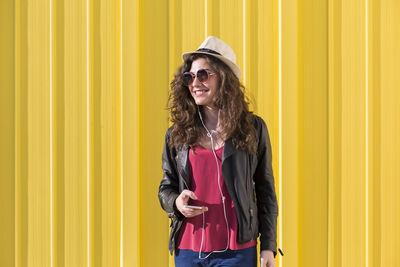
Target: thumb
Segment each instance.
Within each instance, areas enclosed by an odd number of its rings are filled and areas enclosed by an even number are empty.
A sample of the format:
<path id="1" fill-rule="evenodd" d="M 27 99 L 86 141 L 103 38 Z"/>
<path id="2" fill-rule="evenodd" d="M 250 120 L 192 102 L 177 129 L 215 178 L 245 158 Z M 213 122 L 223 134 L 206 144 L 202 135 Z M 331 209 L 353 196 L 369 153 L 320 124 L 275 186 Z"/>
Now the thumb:
<path id="1" fill-rule="evenodd" d="M 195 193 L 189 190 L 184 190 L 182 194 L 182 198 L 184 201 L 188 201 L 190 197 L 191 198 L 195 200 L 197 200 L 197 196 L 194 194 Z"/>

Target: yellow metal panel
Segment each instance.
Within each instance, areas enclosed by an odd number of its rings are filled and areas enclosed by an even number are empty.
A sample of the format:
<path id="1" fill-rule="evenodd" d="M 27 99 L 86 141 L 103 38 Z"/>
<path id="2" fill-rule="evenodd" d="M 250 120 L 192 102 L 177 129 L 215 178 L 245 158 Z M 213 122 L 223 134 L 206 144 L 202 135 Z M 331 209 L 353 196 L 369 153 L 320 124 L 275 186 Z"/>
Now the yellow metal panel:
<path id="1" fill-rule="evenodd" d="M 298 218 L 298 266 L 309 266 L 310 261 L 315 266 L 325 266 L 327 259 L 327 234 L 328 179 L 327 175 L 328 169 L 327 163 L 328 157 L 328 133 L 327 124 L 328 120 L 327 91 L 328 74 L 327 63 L 328 46 L 327 39 L 328 28 L 327 11 L 327 2 L 303 1 L 298 7 L 298 91 L 298 110 L 296 115 L 298 119 Z M 314 253 L 307 252 L 314 251 Z"/>
<path id="2" fill-rule="evenodd" d="M 51 213 L 50 206 L 52 199 L 50 188 L 51 179 L 50 150 L 50 71 L 50 60 L 49 53 L 50 49 L 49 45 L 50 41 L 49 26 L 49 1 L 37 0 L 29 2 L 27 13 L 28 18 L 27 23 L 28 60 L 27 71 L 27 133 L 28 137 L 27 144 L 27 203 L 28 245 L 27 258 L 28 266 L 50 266 L 51 260 L 51 246 L 52 242 L 51 237 Z"/>
<path id="3" fill-rule="evenodd" d="M 74 145 L 68 137 L 72 130 L 73 120 L 68 116 L 69 124 L 66 128 L 66 114 L 70 114 L 67 110 L 72 110 L 70 102 L 65 105 L 66 99 L 70 99 L 71 96 L 66 89 L 66 75 L 65 60 L 71 60 L 65 57 L 65 44 L 68 48 L 69 43 L 65 41 L 65 25 L 70 26 L 64 20 L 69 16 L 64 16 L 64 2 L 60 1 L 52 4 L 51 16 L 54 20 L 52 26 L 51 37 L 51 49 L 52 47 L 51 61 L 53 68 L 52 77 L 52 97 L 53 117 L 52 121 L 53 141 L 53 153 L 54 157 L 53 172 L 53 186 L 52 190 L 53 194 L 53 215 L 52 222 L 54 226 L 53 237 L 54 242 L 52 264 L 59 266 L 65 266 L 65 261 L 71 258 L 65 258 L 66 250 L 65 243 L 72 241 L 66 233 L 66 225 L 70 226 L 69 222 L 77 218 L 66 215 L 66 205 L 70 204 L 66 199 L 72 191 L 69 187 L 68 180 L 82 177 L 73 175 L 66 178 L 66 171 L 76 171 L 70 163 L 65 166 L 64 162 L 71 157 L 65 157 L 67 153 L 72 153 L 69 146 Z M 69 71 L 70 78 L 74 78 L 74 74 L 79 75 L 83 73 L 72 73 Z M 79 209 L 83 206 L 79 203 L 77 208 Z M 67 231 L 73 236 L 73 231 Z M 67 53 L 73 57 L 74 53 Z M 67 89 L 71 90 L 71 86 Z M 64 95 L 67 91 L 67 96 Z"/>
<path id="4" fill-rule="evenodd" d="M 88 213 L 87 206 L 88 192 L 87 184 L 88 162 L 87 137 L 88 131 L 87 124 L 87 40 L 87 16 L 86 1 L 60 1 L 54 3 L 53 16 L 55 20 L 53 24 L 54 47 L 52 55 L 53 65 L 54 111 L 53 122 L 54 166 L 55 180 L 54 192 L 55 198 L 54 203 L 55 238 L 54 264 L 58 266 L 86 266 L 88 262 Z"/>
<path id="5" fill-rule="evenodd" d="M 278 40 L 279 36 L 278 5 L 278 1 L 271 0 L 269 1 L 260 1 L 258 5 L 258 19 L 259 23 L 257 36 L 259 45 L 257 52 L 257 75 L 252 79 L 257 79 L 257 86 L 255 96 L 255 107 L 254 111 L 262 117 L 263 117 L 267 124 L 270 135 L 273 159 L 273 167 L 275 178 L 276 189 L 278 195 L 279 171 L 278 165 L 279 159 L 279 86 L 279 51 Z"/>
<path id="6" fill-rule="evenodd" d="M 10 179 L 15 179 L 15 259 L 15 266 L 28 266 L 28 176 L 28 124 L 27 122 L 28 118 L 27 114 L 28 106 L 28 61 L 28 34 L 27 19 L 28 10 L 26 1 L 22 0 L 15 2 L 15 61 L 15 132 L 15 177 L 10 177 Z"/>
<path id="7" fill-rule="evenodd" d="M 281 259 L 283 266 L 297 266 L 299 258 L 299 233 L 299 194 L 298 190 L 299 186 L 299 140 L 298 136 L 299 128 L 299 118 L 297 115 L 299 109 L 298 98 L 299 77 L 298 60 L 298 34 L 297 30 L 298 12 L 298 1 L 291 0 L 286 2 L 282 7 L 281 14 L 281 33 L 282 43 L 280 48 L 282 55 L 281 69 L 282 81 L 280 96 L 281 100 L 280 106 L 281 111 L 280 115 L 281 125 L 281 148 L 282 157 L 279 161 L 282 169 L 281 177 L 282 181 L 282 190 L 281 195 L 282 203 L 277 203 L 283 206 L 282 207 L 282 234 L 281 246 L 287 256 Z"/>
<path id="8" fill-rule="evenodd" d="M 99 26 L 101 21 L 100 10 L 100 4 L 96 1 L 90 0 L 89 13 L 90 22 L 89 29 L 89 52 L 90 54 L 89 61 L 90 99 L 89 115 L 90 119 L 90 131 L 89 135 L 90 141 L 90 160 L 89 164 L 90 168 L 89 184 L 90 188 L 89 203 L 89 225 L 90 229 L 89 236 L 89 250 L 88 254 L 90 267 L 94 266 L 101 265 L 102 261 L 102 216 L 102 193 L 101 195 L 102 188 L 101 179 L 102 173 L 100 152 L 101 153 L 101 115 L 101 96 L 100 91 L 102 79 L 101 72 L 101 54 L 100 47 L 101 30 Z"/>
<path id="9" fill-rule="evenodd" d="M 328 267 L 342 266 L 342 261 L 342 209 L 341 201 L 342 183 L 341 175 L 342 165 L 341 157 L 342 151 L 342 135 L 341 114 L 342 104 L 341 99 L 342 93 L 341 89 L 342 79 L 342 73 L 341 69 L 342 59 L 342 52 L 341 19 L 342 1 L 329 0 L 329 20 L 328 37 L 329 49 L 328 62 L 329 74 L 328 72 L 329 80 L 328 88 L 329 94 L 329 116 L 328 129 L 329 133 L 328 150 L 329 148 L 328 157 L 328 176 L 329 181 L 328 188 L 328 251 Z"/>
<path id="10" fill-rule="evenodd" d="M 182 49 L 183 41 L 183 31 L 184 31 L 182 23 L 184 17 L 186 17 L 182 10 L 182 0 L 170 0 L 169 3 L 169 11 L 168 15 L 169 23 L 168 27 L 169 35 L 169 48 L 168 59 L 169 65 L 168 74 L 169 72 L 168 81 L 168 87 L 166 87 L 166 91 L 170 89 L 170 83 L 173 79 L 177 68 L 181 65 L 183 61 L 181 57 L 182 52 L 187 52 Z M 169 254 L 168 261 L 168 266 L 174 266 L 174 257 Z M 209 17 L 211 13 L 207 13 Z M 168 237 L 170 233 L 168 230 Z M 194 46 L 193 49 L 197 49 Z M 166 248 L 167 243 L 164 247 Z"/>
<path id="11" fill-rule="evenodd" d="M 398 252 L 400 249 L 400 231 L 399 227 L 400 223 L 400 199 L 399 195 L 400 185 L 400 122 L 400 94 L 399 90 L 400 78 L 400 66 L 399 68 L 400 54 L 399 50 L 400 44 L 400 6 L 398 1 L 389 0 L 381 1 L 380 45 L 381 51 L 380 65 L 381 67 L 380 76 L 380 91 L 381 109 L 380 118 L 381 156 L 380 160 L 381 168 L 380 177 L 381 201 L 381 266 L 395 266 L 400 264 L 400 256 Z"/>
<path id="12" fill-rule="evenodd" d="M 19 96 L 14 92 L 14 86 L 19 86 L 14 83 L 15 74 L 19 70 L 15 63 L 14 50 L 19 48 L 14 47 L 14 29 L 12 26 L 14 22 L 14 16 L 19 16 L 14 11 L 14 6 L 12 2 L 1 3 L 0 14 L 1 21 L 0 32 L 0 36 L 1 40 L 0 45 L 0 111 L 1 116 L 0 126 L 2 130 L 0 144 L 1 149 L 0 154 L 0 171 L 1 175 L 0 182 L 0 208 L 1 212 L 0 231 L 1 240 L 0 243 L 0 263 L 3 265 L 14 266 L 15 262 L 14 255 L 18 248 L 15 239 L 19 237 L 14 234 L 18 228 L 17 222 L 20 217 L 14 216 L 14 207 L 20 204 L 16 199 L 15 194 L 19 195 L 15 189 L 21 186 L 12 179 L 6 179 L 20 174 L 16 168 L 17 163 L 15 150 L 14 141 L 17 138 L 15 128 L 16 123 L 18 123 L 15 112 L 15 107 L 19 106 L 19 102 L 14 99 Z"/>
<path id="13" fill-rule="evenodd" d="M 139 8 L 137 0 L 124 0 L 122 3 L 122 14 L 123 46 L 122 69 L 123 111 L 123 119 L 122 123 L 123 133 L 123 194 L 123 252 L 123 266 L 140 266 L 141 255 L 140 236 L 140 207 L 139 203 L 140 199 L 140 166 L 141 162 L 140 157 L 140 123 L 139 119 L 140 103 L 140 93 L 138 80 L 139 76 L 138 60 L 139 50 L 138 42 L 139 38 L 138 23 Z"/>
<path id="14" fill-rule="evenodd" d="M 221 11 L 220 8 L 220 0 L 204 0 L 205 2 L 206 8 L 205 13 L 206 11 L 206 16 L 205 20 L 206 24 L 205 29 L 206 33 L 205 36 L 219 36 L 220 30 L 220 19 L 219 19 Z"/>
<path id="15" fill-rule="evenodd" d="M 381 172 L 382 168 L 381 159 L 382 155 L 381 144 L 381 114 L 382 110 L 381 95 L 381 44 L 381 1 L 375 1 L 369 0 L 367 3 L 367 33 L 368 37 L 367 42 L 368 46 L 367 55 L 367 109 L 367 153 L 367 168 L 368 173 L 366 197 L 367 205 L 367 229 L 366 250 L 367 254 L 366 263 L 370 266 L 396 266 L 391 264 L 381 265 L 382 253 L 382 241 L 381 237 L 382 227 L 381 219 L 382 215 Z"/>
<path id="16" fill-rule="evenodd" d="M 201 43 L 205 38 L 205 6 L 204 1 L 189 1 L 181 0 L 181 18 L 182 36 L 177 36 L 178 40 L 182 40 L 182 52 L 195 51 Z M 179 13 L 179 8 L 174 11 Z M 180 17 L 178 14 L 177 19 Z"/>
<path id="17" fill-rule="evenodd" d="M 365 218 L 366 203 L 365 202 L 365 155 L 366 151 L 365 144 L 365 61 L 365 1 L 360 0 L 358 1 L 342 1 L 342 77 L 341 94 L 342 109 L 341 114 L 342 131 L 341 176 L 342 182 L 341 195 L 336 196 L 341 198 L 342 212 L 342 266 L 365 266 L 365 244 L 366 240 L 365 231 L 366 227 Z"/>
<path id="18" fill-rule="evenodd" d="M 268 127 L 272 149 L 273 165 L 273 170 L 275 178 L 275 187 L 277 195 L 277 199 L 279 199 L 279 120 L 279 35 L 279 20 L 278 1 L 274 0 L 267 1 L 258 1 L 257 5 L 252 7 L 255 11 L 257 17 L 257 21 L 252 21 L 246 26 L 251 28 L 257 22 L 256 35 L 253 39 L 256 44 L 257 50 L 253 53 L 253 57 L 248 61 L 250 66 L 255 65 L 252 69 L 248 71 L 250 78 L 247 82 L 252 87 L 254 106 L 254 112 L 262 117 L 265 121 Z M 276 257 L 276 266 L 279 266 L 280 257 Z M 280 244 L 279 235 L 278 237 L 278 247 Z M 256 60 L 253 65 L 252 60 Z M 278 222 L 278 231 L 280 231 Z M 255 83 L 251 84 L 254 79 Z M 254 71 L 255 75 L 251 75 Z"/>
<path id="19" fill-rule="evenodd" d="M 255 97 L 259 88 L 258 83 L 258 69 L 259 49 L 257 40 L 258 34 L 258 10 L 257 1 L 243 1 L 243 14 L 244 18 L 243 23 L 244 34 L 242 38 L 244 38 L 244 59 L 242 71 L 244 75 L 243 81 L 245 82 L 246 92 L 250 100 L 250 107 L 253 111 L 256 104 Z"/>
<path id="20" fill-rule="evenodd" d="M 169 79 L 168 48 L 168 5 L 167 1 L 140 1 L 139 6 L 139 55 L 138 59 L 140 100 L 140 127 L 136 130 L 140 132 L 140 157 L 141 161 L 140 168 L 140 232 L 141 266 L 166 266 L 168 262 L 168 229 L 167 216 L 161 210 L 157 195 L 159 183 L 162 176 L 160 161 L 164 141 L 164 137 L 168 124 L 166 106 Z"/>
<path id="21" fill-rule="evenodd" d="M 396 266 L 400 262 L 399 249 L 400 200 L 398 196 L 400 171 L 399 165 L 400 133 L 399 83 L 400 7 L 396 0 L 318 1 L 280 1 L 217 0 L 189 1 L 90 0 L 82 1 L 8 0 L 1 6 L 5 13 L 1 35 L 3 40 L 9 40 L 1 50 L 7 60 L 2 60 L 3 115 L 5 127 L 2 138 L 12 151 L 4 150 L 2 163 L 3 217 L 1 228 L 2 265 L 16 266 L 173 266 L 173 258 L 167 255 L 168 221 L 158 204 L 157 191 L 161 176 L 160 157 L 169 115 L 165 109 L 169 84 L 177 67 L 182 63 L 181 52 L 195 50 L 208 34 L 220 37 L 235 49 L 238 64 L 243 72 L 242 80 L 252 101 L 251 108 L 266 120 L 271 137 L 276 188 L 281 209 L 278 246 L 287 254 L 276 259 L 278 266 Z"/>
<path id="22" fill-rule="evenodd" d="M 101 240 L 101 247 L 95 254 L 100 253 L 99 259 L 95 255 L 95 261 L 100 259 L 103 266 L 112 266 L 119 265 L 120 255 L 120 217 L 121 205 L 120 198 L 121 159 L 121 82 L 120 78 L 121 66 L 121 56 L 120 51 L 121 47 L 120 38 L 120 1 L 102 0 L 93 4 L 99 6 L 99 24 L 93 26 L 99 28 L 100 34 L 98 42 L 95 42 L 93 49 L 98 49 L 100 67 L 97 74 L 100 79 L 99 87 L 93 86 L 93 93 L 95 98 L 99 99 L 99 102 L 95 101 L 94 105 L 99 105 L 99 110 L 95 112 L 94 124 L 99 124 L 98 141 L 100 146 L 95 148 L 95 163 L 94 168 L 99 170 L 97 175 L 94 176 L 94 186 L 100 190 L 96 192 L 101 201 L 97 202 L 95 198 L 95 210 L 100 213 L 94 218 L 95 229 L 95 233 Z M 95 262 L 95 267 L 101 262 Z"/>
<path id="23" fill-rule="evenodd" d="M 219 36 L 216 36 L 223 40 L 231 46 L 234 51 L 236 55 L 236 64 L 240 67 L 242 71 L 242 75 L 241 80 L 245 80 L 246 75 L 244 63 L 244 59 L 243 47 L 244 43 L 243 36 L 243 30 L 244 26 L 243 19 L 243 1 L 237 0 L 220 0 L 220 4 L 219 11 L 220 9 L 219 20 Z"/>
<path id="24" fill-rule="evenodd" d="M 169 51 L 168 55 L 169 69 L 168 68 L 169 74 L 169 81 L 172 81 L 176 70 L 181 63 L 183 62 L 181 57 L 182 49 L 183 29 L 182 24 L 183 20 L 181 19 L 186 16 L 182 12 L 182 0 L 169 0 L 168 24 L 168 28 L 169 36 L 168 41 Z"/>

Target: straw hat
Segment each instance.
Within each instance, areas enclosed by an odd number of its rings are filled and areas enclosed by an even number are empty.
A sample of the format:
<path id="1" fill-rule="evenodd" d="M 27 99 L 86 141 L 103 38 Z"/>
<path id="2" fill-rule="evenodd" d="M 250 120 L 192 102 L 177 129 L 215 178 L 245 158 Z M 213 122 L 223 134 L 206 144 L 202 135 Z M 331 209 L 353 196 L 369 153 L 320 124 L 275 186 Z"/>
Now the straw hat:
<path id="1" fill-rule="evenodd" d="M 212 36 L 208 36 L 206 39 L 199 47 L 196 51 L 188 52 L 182 54 L 183 60 L 186 60 L 189 55 L 194 54 L 205 54 L 210 55 L 219 59 L 229 66 L 230 68 L 239 79 L 241 75 L 241 70 L 236 64 L 236 57 L 234 52 L 231 47 L 230 47 L 224 42 L 216 37 Z"/>

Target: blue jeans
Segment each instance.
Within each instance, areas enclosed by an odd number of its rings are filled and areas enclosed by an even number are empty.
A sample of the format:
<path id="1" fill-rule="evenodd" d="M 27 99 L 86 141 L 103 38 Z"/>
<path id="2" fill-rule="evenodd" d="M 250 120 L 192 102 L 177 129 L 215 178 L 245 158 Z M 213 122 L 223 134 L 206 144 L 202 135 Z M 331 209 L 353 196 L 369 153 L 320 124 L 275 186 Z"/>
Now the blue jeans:
<path id="1" fill-rule="evenodd" d="M 191 250 L 179 249 L 175 249 L 175 267 L 240 267 L 257 267 L 257 255 L 256 246 L 248 248 L 239 250 L 228 250 L 224 252 L 220 253 L 213 253 L 205 259 L 199 259 L 199 253 Z M 210 253 L 201 253 L 202 258 L 208 255 Z"/>

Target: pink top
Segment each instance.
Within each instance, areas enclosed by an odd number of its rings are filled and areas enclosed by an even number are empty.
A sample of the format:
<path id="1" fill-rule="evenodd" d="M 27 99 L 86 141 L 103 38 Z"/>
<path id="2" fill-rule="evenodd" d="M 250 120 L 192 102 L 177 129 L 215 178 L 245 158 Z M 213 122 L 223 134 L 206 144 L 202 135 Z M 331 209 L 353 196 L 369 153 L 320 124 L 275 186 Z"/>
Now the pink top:
<path id="1" fill-rule="evenodd" d="M 218 184 L 218 177 L 216 161 L 213 152 L 200 146 L 195 146 L 195 155 L 191 149 L 189 152 L 189 160 L 191 165 L 192 171 L 191 189 L 199 200 L 190 200 L 189 204 L 199 206 L 208 206 L 208 211 L 204 213 L 205 217 L 203 246 L 202 247 L 202 252 L 207 252 L 225 249 L 228 237 L 221 195 Z M 218 160 L 220 176 L 220 183 L 223 194 L 225 197 L 226 212 L 229 228 L 229 249 L 236 250 L 248 248 L 256 245 L 256 239 L 243 244 L 237 243 L 237 220 L 233 202 L 224 183 L 221 166 L 222 162 L 223 146 L 216 150 Z M 194 217 L 185 219 L 180 230 L 180 234 L 177 240 L 177 247 L 180 249 L 189 249 L 195 251 L 200 251 L 203 231 L 203 215 L 199 215 Z"/>

